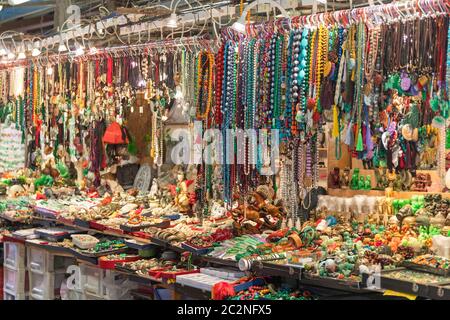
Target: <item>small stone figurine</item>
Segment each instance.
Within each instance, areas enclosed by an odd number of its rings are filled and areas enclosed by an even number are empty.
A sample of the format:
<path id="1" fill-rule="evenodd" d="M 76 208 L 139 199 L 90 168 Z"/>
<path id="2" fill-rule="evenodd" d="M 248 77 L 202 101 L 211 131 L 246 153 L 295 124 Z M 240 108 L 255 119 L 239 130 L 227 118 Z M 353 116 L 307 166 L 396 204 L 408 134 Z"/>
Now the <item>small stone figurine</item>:
<path id="1" fill-rule="evenodd" d="M 359 181 L 360 183 L 359 174 L 359 169 L 357 168 L 355 168 L 353 172 L 351 180 L 351 184 L 350 186 L 352 190 L 358 190 L 359 188 Z"/>
<path id="2" fill-rule="evenodd" d="M 346 166 L 341 175 L 340 180 L 340 184 L 342 189 L 348 189 L 350 184 L 350 168 Z"/>
<path id="3" fill-rule="evenodd" d="M 337 189 L 341 187 L 340 178 L 340 169 L 336 167 L 329 173 L 328 182 L 328 188 L 335 189 Z"/>

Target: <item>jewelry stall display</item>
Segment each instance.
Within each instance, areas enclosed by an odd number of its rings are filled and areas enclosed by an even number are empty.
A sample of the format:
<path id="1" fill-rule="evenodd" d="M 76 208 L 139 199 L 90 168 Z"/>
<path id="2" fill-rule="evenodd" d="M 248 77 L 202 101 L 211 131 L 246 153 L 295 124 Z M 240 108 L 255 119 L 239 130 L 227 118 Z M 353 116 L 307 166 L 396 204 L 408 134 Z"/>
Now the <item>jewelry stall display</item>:
<path id="1" fill-rule="evenodd" d="M 409 292 L 411 285 L 422 288 L 413 294 L 435 299 L 434 286 L 448 282 L 450 221 L 450 173 L 445 163 L 450 137 L 448 133 L 449 29 L 448 6 L 437 0 L 421 0 L 301 16 L 284 17 L 262 22 L 241 24 L 245 15 L 230 27 L 222 23 L 220 32 L 184 37 L 185 29 L 171 32 L 161 27 L 161 40 L 156 40 L 148 23 L 148 43 L 139 35 L 138 43 L 93 50 L 88 54 L 62 53 L 23 60 L 19 67 L 0 63 L 0 194 L 0 218 L 12 229 L 10 242 L 62 252 L 94 265 L 125 278 L 151 286 L 150 296 L 157 299 L 159 286 L 168 290 L 197 289 L 214 299 L 249 300 L 313 300 L 322 298 L 321 290 L 310 293 L 309 286 L 333 287 L 348 291 L 371 290 L 367 278 L 383 277 L 374 295 L 386 290 Z M 143 289 L 127 285 L 127 298 Z M 441 298 L 450 294 L 440 287 Z M 189 34 L 199 31 L 192 26 Z M 211 24 L 218 24 L 211 14 Z"/>

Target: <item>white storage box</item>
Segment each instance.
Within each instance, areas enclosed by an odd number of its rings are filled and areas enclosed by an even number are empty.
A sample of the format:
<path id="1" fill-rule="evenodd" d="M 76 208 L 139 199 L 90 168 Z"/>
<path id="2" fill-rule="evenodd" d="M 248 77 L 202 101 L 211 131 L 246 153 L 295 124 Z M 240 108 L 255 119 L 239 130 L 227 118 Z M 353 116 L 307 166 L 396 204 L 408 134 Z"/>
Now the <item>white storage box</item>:
<path id="1" fill-rule="evenodd" d="M 99 241 L 98 239 L 90 235 L 84 234 L 73 234 L 75 235 L 71 235 L 73 243 L 78 247 L 82 249 L 90 249 L 95 247 L 95 246 Z"/>
<path id="2" fill-rule="evenodd" d="M 15 294 L 5 291 L 3 293 L 3 300 L 27 300 L 27 297 L 25 293 Z"/>
<path id="3" fill-rule="evenodd" d="M 15 270 L 24 269 L 25 267 L 25 247 L 23 244 L 14 242 L 4 242 L 4 266 Z"/>
<path id="4" fill-rule="evenodd" d="M 85 294 L 88 294 L 98 296 L 102 296 L 102 290 L 104 274 L 104 270 L 96 267 L 93 267 L 83 264 L 79 267 L 81 267 L 81 280 L 82 284 L 81 287 Z"/>
<path id="5" fill-rule="evenodd" d="M 31 272 L 29 272 L 29 293 L 30 297 L 34 300 L 54 300 L 55 296 L 59 295 L 59 290 L 62 282 L 65 278 L 65 274 L 61 272 L 62 273 L 57 273 L 49 272 L 42 274 Z"/>
<path id="6" fill-rule="evenodd" d="M 9 269 L 8 267 L 4 267 L 3 277 L 3 288 L 5 292 L 9 292 L 14 295 L 20 294 L 24 294 L 25 292 L 25 277 L 26 273 L 25 269 L 17 270 Z"/>

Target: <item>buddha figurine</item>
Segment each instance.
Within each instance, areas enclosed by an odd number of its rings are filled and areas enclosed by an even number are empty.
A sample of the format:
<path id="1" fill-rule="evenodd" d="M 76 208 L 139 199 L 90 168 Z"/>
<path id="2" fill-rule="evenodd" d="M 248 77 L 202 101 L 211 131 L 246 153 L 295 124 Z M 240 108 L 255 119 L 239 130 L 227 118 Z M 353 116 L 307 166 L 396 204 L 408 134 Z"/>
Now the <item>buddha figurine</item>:
<path id="1" fill-rule="evenodd" d="M 180 171 L 177 176 L 177 182 L 176 186 L 172 186 L 172 194 L 174 194 L 174 203 L 181 213 L 185 213 L 190 212 L 191 208 L 188 189 L 189 185 L 194 181 L 190 180 L 186 180 L 184 172 Z"/>

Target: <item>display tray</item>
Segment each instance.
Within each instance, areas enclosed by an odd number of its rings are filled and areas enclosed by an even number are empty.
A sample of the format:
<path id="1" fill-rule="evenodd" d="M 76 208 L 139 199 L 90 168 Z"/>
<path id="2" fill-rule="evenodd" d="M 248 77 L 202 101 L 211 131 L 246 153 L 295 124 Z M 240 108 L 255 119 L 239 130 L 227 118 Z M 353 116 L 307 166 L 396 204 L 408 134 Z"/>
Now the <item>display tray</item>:
<path id="1" fill-rule="evenodd" d="M 262 278 L 257 278 L 255 279 L 250 281 L 235 285 L 234 288 L 235 292 L 245 291 L 246 290 L 253 286 L 261 286 L 265 284 L 265 280 Z"/>
<path id="2" fill-rule="evenodd" d="M 422 297 L 428 297 L 430 298 L 437 289 L 435 288 L 447 283 L 450 282 L 450 278 L 446 281 L 442 281 L 422 283 L 395 278 L 389 276 L 395 272 L 407 271 L 405 270 L 417 272 L 424 275 L 428 274 L 424 272 L 407 269 L 403 267 L 393 269 L 381 271 L 378 285 L 383 289 L 386 290 L 386 289 L 409 294 Z M 367 274 L 363 274 L 363 285 L 366 285 L 369 275 Z"/>
<path id="3" fill-rule="evenodd" d="M 101 231 L 103 231 L 107 230 L 107 226 L 104 225 L 92 220 L 93 221 L 89 221 L 89 224 L 90 228 Z"/>
<path id="4" fill-rule="evenodd" d="M 187 243 L 183 242 L 182 244 L 181 242 L 181 247 L 184 249 L 194 253 L 198 255 L 205 255 L 214 249 L 212 248 L 214 247 L 197 247 Z"/>
<path id="5" fill-rule="evenodd" d="M 130 277 L 132 277 L 134 281 L 137 280 L 137 281 L 142 283 L 146 283 L 149 281 L 160 283 L 162 282 L 162 278 L 157 279 L 157 278 L 152 277 L 149 275 L 137 273 L 137 271 L 121 266 L 115 266 L 115 270 L 121 272 L 125 273 Z"/>
<path id="6" fill-rule="evenodd" d="M 71 248 L 53 245 L 51 243 L 44 240 L 32 239 L 34 240 L 27 240 L 26 243 L 52 252 L 57 252 L 64 253 L 70 255 L 74 255 L 76 251 Z"/>
<path id="7" fill-rule="evenodd" d="M 126 252 L 128 248 L 126 247 L 124 248 L 123 248 L 111 250 L 96 252 L 85 252 L 78 249 L 74 249 L 74 250 L 77 254 L 82 255 L 87 257 L 96 258 L 107 255 L 114 254 L 118 254 Z"/>
<path id="8" fill-rule="evenodd" d="M 74 225 L 74 219 L 62 218 L 64 217 L 58 216 L 56 220 L 57 221 L 63 224 L 68 225 L 72 225 L 70 226 Z"/>
<path id="9" fill-rule="evenodd" d="M 137 231 L 139 232 L 133 232 L 130 234 L 136 237 L 149 240 L 152 239 L 151 234 L 141 231 Z"/>
<path id="10" fill-rule="evenodd" d="M 205 256 L 201 259 L 212 264 L 215 264 L 224 266 L 228 266 L 237 268 L 238 266 L 238 262 L 234 260 L 227 260 L 213 257 Z"/>
<path id="11" fill-rule="evenodd" d="M 438 300 L 450 300 L 450 283 L 446 284 L 434 285 L 429 285 L 429 294 L 430 298 Z"/>
<path id="12" fill-rule="evenodd" d="M 179 214 L 173 214 L 169 215 L 165 215 L 164 217 L 172 221 L 177 220 L 181 218 L 181 215 Z"/>
<path id="13" fill-rule="evenodd" d="M 152 270 L 148 272 L 149 276 L 156 278 L 169 279 L 175 279 L 177 276 L 182 275 L 195 273 L 199 273 L 200 271 L 199 269 L 191 270 L 182 270 L 175 272 L 169 272 L 168 270 L 164 269 L 155 269 L 157 270 Z"/>
<path id="14" fill-rule="evenodd" d="M 408 269 L 430 273 L 446 277 L 450 277 L 450 269 L 444 269 L 434 268 L 429 266 L 418 264 L 409 261 L 405 261 L 402 263 L 402 267 L 404 267 Z"/>
<path id="15" fill-rule="evenodd" d="M 73 222 L 74 224 L 74 225 L 84 228 L 89 229 L 90 227 L 90 221 L 83 220 L 78 218 L 75 218 Z"/>
<path id="16" fill-rule="evenodd" d="M 1 218 L 8 221 L 15 223 L 22 223 L 27 222 L 26 220 L 32 219 L 32 216 L 23 216 L 16 218 L 10 216 L 3 213 L 3 212 L 1 213 L 0 214 L 0 218 Z"/>
<path id="17" fill-rule="evenodd" d="M 124 233 L 124 231 L 120 229 L 111 227 L 100 223 L 96 221 L 92 220 L 88 222 L 91 230 L 92 229 L 104 232 L 114 233 L 119 235 L 123 235 Z"/>
<path id="18" fill-rule="evenodd" d="M 118 263 L 129 262 L 135 261 L 140 259 L 140 257 L 135 255 L 131 256 L 129 256 L 122 258 L 124 259 L 111 260 L 107 260 L 106 257 L 102 256 L 103 257 L 99 257 L 98 262 L 99 267 L 103 269 L 115 269 L 115 265 Z"/>
<path id="19" fill-rule="evenodd" d="M 156 247 L 154 244 L 148 243 L 141 243 L 133 239 L 125 239 L 125 244 L 130 248 L 138 250 L 143 250 L 152 249 Z"/>
<path id="20" fill-rule="evenodd" d="M 253 261 L 251 270 L 257 273 L 257 274 L 284 277 L 300 279 L 302 278 L 302 272 L 303 268 L 299 266 L 288 265 L 259 261 Z"/>
<path id="21" fill-rule="evenodd" d="M 301 280 L 305 280 L 311 284 L 316 283 L 318 286 L 329 287 L 340 289 L 346 289 L 346 288 L 355 290 L 359 290 L 363 287 L 361 281 L 356 280 L 352 279 L 339 279 L 331 277 L 322 277 L 308 272 L 302 271 L 302 276 Z"/>
<path id="22" fill-rule="evenodd" d="M 42 239 L 44 239 L 52 242 L 56 242 L 61 241 L 67 238 L 70 238 L 70 235 L 73 234 L 79 233 L 81 231 L 75 230 L 63 230 L 59 231 L 51 232 L 51 230 L 47 231 L 44 229 L 38 229 L 34 232 Z"/>
<path id="23" fill-rule="evenodd" d="M 60 213 L 56 211 L 45 208 L 34 206 L 33 208 L 33 212 L 38 215 L 40 215 L 47 218 L 56 219 Z"/>
<path id="24" fill-rule="evenodd" d="M 155 224 L 147 225 L 130 225 L 124 224 L 120 225 L 120 229 L 126 232 L 132 233 L 138 231 L 139 231 L 142 229 L 154 227 L 156 228 L 165 229 L 170 227 L 170 220 L 164 220 L 163 222 Z"/>

